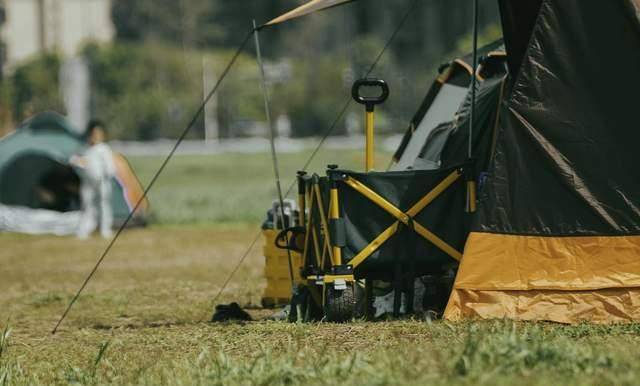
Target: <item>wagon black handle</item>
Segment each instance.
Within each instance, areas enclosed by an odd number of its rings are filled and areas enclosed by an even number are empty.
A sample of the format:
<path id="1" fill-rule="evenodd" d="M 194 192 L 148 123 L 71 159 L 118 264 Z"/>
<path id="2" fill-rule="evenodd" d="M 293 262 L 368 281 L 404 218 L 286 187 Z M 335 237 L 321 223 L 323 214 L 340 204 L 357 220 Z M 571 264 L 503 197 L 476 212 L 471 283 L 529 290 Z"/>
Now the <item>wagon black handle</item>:
<path id="1" fill-rule="evenodd" d="M 389 95 L 389 88 L 387 84 L 384 80 L 380 79 L 370 78 L 358 79 L 353 85 L 352 90 L 352 97 L 357 103 L 362 104 L 366 106 L 367 111 L 373 111 L 375 106 L 376 105 L 381 104 L 386 101 Z M 379 87 L 381 90 L 381 94 L 378 96 L 369 97 L 360 95 L 360 91 L 362 87 Z"/>
<path id="2" fill-rule="evenodd" d="M 304 236 L 306 231 L 305 227 L 295 226 L 283 230 L 278 233 L 275 239 L 275 244 L 277 248 L 282 249 L 288 249 L 297 252 L 303 252 Z M 287 244 L 287 240 L 290 242 Z"/>

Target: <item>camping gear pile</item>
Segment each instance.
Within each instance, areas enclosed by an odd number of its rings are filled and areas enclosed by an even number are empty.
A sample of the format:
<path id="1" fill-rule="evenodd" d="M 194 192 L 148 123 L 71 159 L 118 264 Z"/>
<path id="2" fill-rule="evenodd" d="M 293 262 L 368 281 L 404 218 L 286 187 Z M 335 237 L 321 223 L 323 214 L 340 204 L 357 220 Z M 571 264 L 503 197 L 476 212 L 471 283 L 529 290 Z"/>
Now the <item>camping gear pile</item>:
<path id="1" fill-rule="evenodd" d="M 379 79 L 365 79 L 359 84 L 383 86 L 381 97 L 363 98 L 355 86 L 355 99 L 367 106 L 365 172 L 343 170 L 332 164 L 323 174 L 298 172 L 299 210 L 297 224 L 279 232 L 273 243 L 287 252 L 292 290 L 290 320 L 345 321 L 359 315 L 370 317 L 377 314 L 376 290 L 390 287 L 393 300 L 393 314 L 416 311 L 416 304 L 443 314 L 448 320 L 504 318 L 575 323 L 582 321 L 613 323 L 640 320 L 640 179 L 632 166 L 640 164 L 640 132 L 635 114 L 640 75 L 640 0 L 581 1 L 577 0 L 499 0 L 504 42 L 478 49 L 478 0 L 474 0 L 474 33 L 471 63 L 463 58 L 443 67 L 411 124 L 389 171 L 372 171 L 373 107 L 388 93 Z M 249 32 L 148 186 L 148 192 L 252 36 L 259 54 L 257 30 L 356 0 L 314 0 Z M 68 306 L 52 332 L 58 328 L 117 239 L 116 235 Z M 282 220 L 287 218 L 279 177 L 272 124 L 272 157 Z M 269 118 L 269 108 L 262 65 L 265 110 Z M 416 303 L 417 282 L 421 283 L 423 301 Z M 1 177 L 0 203 L 4 194 L 7 177 Z M 300 263 L 296 263 L 291 252 L 301 253 Z M 64 165 L 64 158 L 49 157 Z M 41 182 L 30 183 L 30 192 Z"/>
<path id="2" fill-rule="evenodd" d="M 80 186 L 82 169 L 71 164 L 71 158 L 83 152 L 86 144 L 66 119 L 57 113 L 45 112 L 31 118 L 18 127 L 16 131 L 0 139 L 0 231 L 6 231 L 36 234 L 47 234 L 68 235 L 75 234 L 80 223 Z M 143 194 L 142 188 L 125 157 L 114 152 L 114 163 L 116 167 L 116 176 L 112 182 L 112 207 L 116 227 L 123 223 Z M 138 208 L 132 219 L 131 225 L 144 225 L 149 212 L 149 203 L 145 200 Z"/>
<path id="3" fill-rule="evenodd" d="M 640 163 L 638 122 L 635 111 L 640 80 L 640 5 L 634 0 L 587 2 L 575 0 L 499 0 L 505 40 L 473 51 L 478 60 L 459 59 L 442 68 L 395 155 L 396 162 L 388 172 L 370 171 L 369 156 L 363 173 L 330 166 L 323 175 L 298 173 L 300 215 L 298 224 L 281 232 L 275 243 L 303 255 L 290 309 L 294 319 L 344 321 L 360 315 L 372 316 L 377 281 L 393 288 L 393 314 L 414 311 L 416 280 L 425 280 L 425 307 L 442 313 L 449 321 L 467 318 L 506 318 L 574 323 L 585 320 L 606 323 L 640 320 L 640 178 L 632 166 Z M 274 24 L 349 1 L 315 0 L 269 23 Z M 367 106 L 367 152 L 373 142 L 372 107 Z"/>

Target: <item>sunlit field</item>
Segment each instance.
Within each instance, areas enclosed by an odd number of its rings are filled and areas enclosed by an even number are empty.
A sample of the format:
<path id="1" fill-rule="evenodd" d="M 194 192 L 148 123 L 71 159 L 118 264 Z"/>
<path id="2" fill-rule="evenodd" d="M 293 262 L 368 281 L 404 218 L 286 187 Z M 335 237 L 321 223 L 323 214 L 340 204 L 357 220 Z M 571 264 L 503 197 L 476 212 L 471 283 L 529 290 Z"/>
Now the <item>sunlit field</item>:
<path id="1" fill-rule="evenodd" d="M 277 197 L 277 193 L 270 152 L 252 154 L 243 154 L 235 153 L 206 156 L 179 156 L 173 159 L 158 180 L 150 194 L 151 203 L 156 222 L 162 224 L 212 224 L 227 223 L 260 224 L 264 219 L 266 212 Z M 321 149 L 316 155 L 308 168 L 309 173 L 325 174 L 327 164 L 336 164 L 343 168 L 362 170 L 364 163 L 364 157 L 361 151 Z M 303 152 L 279 154 L 280 174 L 283 193 L 290 192 L 289 198 L 296 198 L 297 192 L 294 184 L 296 173 L 308 162 L 313 148 Z M 157 170 L 164 158 L 159 157 L 131 157 L 130 160 L 142 183 L 146 184 Z M 381 170 L 386 170 L 392 154 L 381 151 L 377 155 L 376 163 Z"/>
<path id="2" fill-rule="evenodd" d="M 614 326 L 535 324 L 515 323 L 507 321 L 452 323 L 420 319 L 374 322 L 294 324 L 263 320 L 275 311 L 258 309 L 263 287 L 261 245 L 257 244 L 217 302 L 238 301 L 255 318 L 253 322 L 209 324 L 215 294 L 259 230 L 260 223 L 275 194 L 269 154 L 178 157 L 169 167 L 150 196 L 156 220 L 150 227 L 125 232 L 55 336 L 49 333 L 108 242 L 97 238 L 85 242 L 70 238 L 0 234 L 0 330 L 4 332 L 0 341 L 0 384 L 88 384 L 337 385 L 428 385 L 460 384 L 464 385 L 637 384 L 640 373 L 640 324 Z M 312 168 L 319 171 L 329 162 L 357 168 L 361 162 L 360 152 L 322 153 Z M 283 184 L 288 186 L 307 153 L 282 155 Z M 160 157 L 131 159 L 142 181 L 148 181 L 158 165 Z M 380 163 L 387 165 L 389 154 L 380 154 Z"/>

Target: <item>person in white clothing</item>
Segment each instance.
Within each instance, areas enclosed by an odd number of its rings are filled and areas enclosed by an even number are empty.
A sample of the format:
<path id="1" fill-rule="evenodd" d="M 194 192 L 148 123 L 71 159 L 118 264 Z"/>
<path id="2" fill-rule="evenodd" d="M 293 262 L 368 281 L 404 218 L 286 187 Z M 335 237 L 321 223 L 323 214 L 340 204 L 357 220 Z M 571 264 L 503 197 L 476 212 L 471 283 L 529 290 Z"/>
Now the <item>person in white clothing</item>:
<path id="1" fill-rule="evenodd" d="M 111 206 L 112 180 L 116 172 L 112 152 L 106 141 L 106 128 L 100 121 L 92 120 L 88 125 L 85 135 L 87 140 L 88 148 L 82 156 L 74 156 L 70 162 L 82 168 L 81 181 L 82 214 L 77 233 L 78 238 L 87 239 L 98 227 L 103 238 L 108 238 L 112 237 L 113 217 L 113 211 Z"/>

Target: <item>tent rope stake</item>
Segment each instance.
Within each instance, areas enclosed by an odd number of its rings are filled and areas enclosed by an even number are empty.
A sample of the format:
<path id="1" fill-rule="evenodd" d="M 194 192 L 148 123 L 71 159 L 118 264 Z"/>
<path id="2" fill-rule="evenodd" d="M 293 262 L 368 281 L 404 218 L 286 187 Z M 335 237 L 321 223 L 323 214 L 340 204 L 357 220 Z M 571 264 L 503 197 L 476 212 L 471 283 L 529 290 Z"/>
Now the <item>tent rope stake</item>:
<path id="1" fill-rule="evenodd" d="M 252 35 L 253 31 L 252 29 L 246 36 L 238 47 L 235 53 L 226 66 L 220 77 L 212 89 L 196 111 L 192 118 L 184 129 L 173 147 L 155 174 L 146 188 L 143 194 L 109 243 L 93 268 L 77 292 L 72 299 L 61 317 L 58 321 L 51 333 L 55 334 L 73 306 L 99 267 L 114 245 L 117 240 L 132 218 L 167 165 L 174 155 L 180 145 L 186 137 L 192 127 L 203 112 L 205 107 L 208 102 L 216 92 L 243 50 Z"/>

